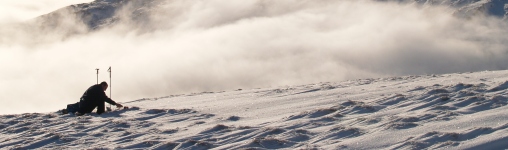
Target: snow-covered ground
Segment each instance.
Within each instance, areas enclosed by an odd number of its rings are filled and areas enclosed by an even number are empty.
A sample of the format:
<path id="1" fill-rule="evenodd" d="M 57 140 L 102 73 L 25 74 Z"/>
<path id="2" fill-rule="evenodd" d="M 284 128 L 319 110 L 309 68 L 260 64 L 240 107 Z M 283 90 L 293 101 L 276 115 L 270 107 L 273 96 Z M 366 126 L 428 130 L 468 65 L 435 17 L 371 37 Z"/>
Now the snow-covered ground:
<path id="1" fill-rule="evenodd" d="M 388 78 L 353 80 L 334 83 L 320 83 L 304 85 L 216 92 L 208 92 L 153 98 L 147 98 L 122 103 L 133 108 L 126 110 L 118 110 L 101 115 L 91 114 L 79 117 L 69 114 L 60 116 L 57 112 L 43 113 L 31 113 L 0 116 L 0 149 L 164 149 L 393 149 L 508 149 L 508 71 L 484 71 L 480 72 L 433 75 L 392 77 Z"/>
<path id="2" fill-rule="evenodd" d="M 54 89 L 55 80 L 87 83 L 83 69 L 88 68 L 95 73 L 95 65 L 122 66 L 124 77 L 116 83 L 127 83 L 119 90 L 122 96 L 146 86 L 146 93 L 151 93 L 209 87 L 226 89 L 233 86 L 281 85 L 311 81 L 325 81 L 398 74 L 420 74 L 424 72 L 436 73 L 506 68 L 506 24 L 499 19 L 507 16 L 507 2 L 503 0 L 409 0 L 429 6 L 437 5 L 452 6 L 454 14 L 465 18 L 452 18 L 444 8 L 429 9 L 403 4 L 354 1 L 306 4 L 289 1 L 254 1 L 233 4 L 220 1 L 193 1 L 139 0 L 129 3 L 124 0 L 98 0 L 91 3 L 73 5 L 35 19 L 48 27 L 47 32 L 35 32 L 31 30 L 11 32 L 10 28 L 3 28 L 2 35 L 10 35 L 0 39 L 3 64 L 17 64 L 0 69 L 10 71 L 2 73 L 3 89 L 2 105 L 21 110 L 23 105 L 45 103 L 41 107 L 60 106 L 55 104 L 54 90 L 59 95 L 73 92 L 80 84 L 73 83 L 59 84 L 64 90 Z M 121 103 L 132 108 L 114 111 L 102 115 L 90 114 L 78 117 L 71 114 L 61 115 L 57 112 L 0 115 L 0 149 L 405 149 L 508 149 L 508 70 L 464 73 L 365 79 L 253 89 L 244 89 L 196 93 L 134 100 Z M 476 14 L 496 16 L 485 20 L 463 19 Z M 130 32 L 135 29 L 139 37 L 124 36 L 123 31 Z M 53 70 L 65 70 L 74 74 L 64 75 Z M 50 93 L 52 99 L 43 97 L 41 93 Z M 32 42 L 48 44 L 47 46 L 31 45 Z M 91 34 L 71 38 L 76 33 Z M 99 63 L 86 65 L 92 58 Z M 17 52 L 36 51 L 25 55 Z M 117 60 L 102 62 L 113 57 Z M 93 35 L 89 30 L 97 30 Z M 96 54 L 106 55 L 97 58 Z"/>

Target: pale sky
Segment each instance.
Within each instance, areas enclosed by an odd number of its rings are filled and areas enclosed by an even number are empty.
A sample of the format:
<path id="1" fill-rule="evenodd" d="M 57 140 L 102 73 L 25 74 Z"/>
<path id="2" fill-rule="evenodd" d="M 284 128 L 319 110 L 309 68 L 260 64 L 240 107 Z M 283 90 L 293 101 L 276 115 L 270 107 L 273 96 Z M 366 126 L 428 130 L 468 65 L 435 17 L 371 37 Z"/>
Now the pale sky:
<path id="1" fill-rule="evenodd" d="M 60 8 L 70 5 L 74 4 L 85 3 L 93 1 L 94 0 L 0 0 L 0 23 L 4 23 L 8 22 L 19 21 L 27 20 L 53 11 Z"/>

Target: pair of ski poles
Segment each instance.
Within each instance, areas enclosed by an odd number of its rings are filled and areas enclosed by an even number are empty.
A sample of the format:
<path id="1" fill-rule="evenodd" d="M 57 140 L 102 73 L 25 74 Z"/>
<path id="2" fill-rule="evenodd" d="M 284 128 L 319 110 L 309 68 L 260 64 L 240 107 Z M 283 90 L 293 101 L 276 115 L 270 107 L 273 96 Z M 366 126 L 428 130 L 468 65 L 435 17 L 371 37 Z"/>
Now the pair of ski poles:
<path id="1" fill-rule="evenodd" d="M 109 84 L 110 94 L 110 98 L 112 98 L 112 96 L 111 92 L 112 90 L 111 91 L 112 88 L 112 84 L 111 80 L 112 74 L 111 66 L 110 66 L 107 71 L 109 72 L 110 81 Z M 97 68 L 95 69 L 97 73 L 96 72 L 97 76 L 97 85 L 98 83 L 98 79 L 99 69 Z M 109 108 L 111 109 L 112 108 L 111 103 Z"/>

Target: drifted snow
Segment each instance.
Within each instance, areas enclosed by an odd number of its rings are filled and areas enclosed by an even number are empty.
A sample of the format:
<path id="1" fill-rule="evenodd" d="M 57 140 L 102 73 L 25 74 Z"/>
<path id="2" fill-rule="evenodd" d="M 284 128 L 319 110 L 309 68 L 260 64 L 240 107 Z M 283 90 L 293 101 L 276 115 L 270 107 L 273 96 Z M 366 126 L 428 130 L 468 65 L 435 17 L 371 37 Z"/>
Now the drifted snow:
<path id="1" fill-rule="evenodd" d="M 248 89 L 231 91 L 194 93 L 186 95 L 174 95 L 157 98 L 148 98 L 122 103 L 133 108 L 126 110 L 119 110 L 98 116 L 94 114 L 77 117 L 73 115 L 60 115 L 56 113 L 32 113 L 0 116 L 0 148 L 8 149 L 175 149 L 336 149 L 508 149 L 508 71 L 485 71 L 481 72 L 437 75 L 395 77 L 389 78 L 352 80 L 334 83 L 321 83 L 273 88 Z"/>

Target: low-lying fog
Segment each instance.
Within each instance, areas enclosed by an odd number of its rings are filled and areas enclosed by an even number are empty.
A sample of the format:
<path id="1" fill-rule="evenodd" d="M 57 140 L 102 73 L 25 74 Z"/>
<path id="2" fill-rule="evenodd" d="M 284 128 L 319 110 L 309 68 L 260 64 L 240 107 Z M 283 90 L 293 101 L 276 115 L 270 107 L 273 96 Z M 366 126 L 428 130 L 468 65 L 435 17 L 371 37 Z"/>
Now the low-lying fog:
<path id="1" fill-rule="evenodd" d="M 28 32 L 15 24 L 74 3 L 90 2 L 90 0 L 57 1 L 53 0 L 34 1 L 23 0 L 14 2 L 0 2 L 0 43 L 0 114 L 34 112 L 49 112 L 64 108 L 66 104 L 77 102 L 85 90 L 96 82 L 96 68 L 99 68 L 99 81 L 109 81 L 108 67 L 112 65 L 112 98 L 118 102 L 177 94 L 208 91 L 228 91 L 245 88 L 292 85 L 363 78 L 374 78 L 392 76 L 433 74 L 506 69 L 508 62 L 508 23 L 496 18 L 485 17 L 462 19 L 453 16 L 453 10 L 449 8 L 360 0 L 329 1 L 279 0 L 275 1 L 255 0 L 206 0 L 172 0 L 159 7 L 159 11 L 149 11 L 152 21 L 140 26 L 131 26 L 132 21 L 127 21 L 89 33 L 62 38 L 57 31 L 46 36 L 42 32 L 32 31 Z M 128 16 L 124 10 L 117 15 Z M 76 24 L 77 29 L 83 25 Z"/>

